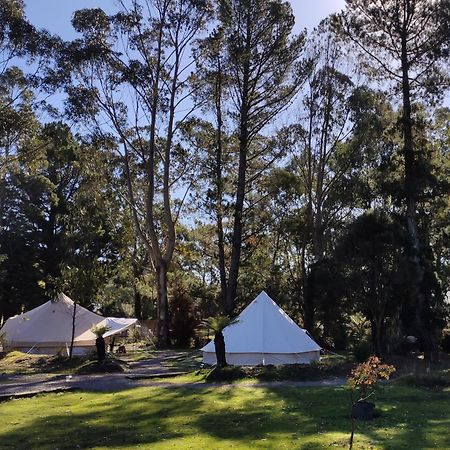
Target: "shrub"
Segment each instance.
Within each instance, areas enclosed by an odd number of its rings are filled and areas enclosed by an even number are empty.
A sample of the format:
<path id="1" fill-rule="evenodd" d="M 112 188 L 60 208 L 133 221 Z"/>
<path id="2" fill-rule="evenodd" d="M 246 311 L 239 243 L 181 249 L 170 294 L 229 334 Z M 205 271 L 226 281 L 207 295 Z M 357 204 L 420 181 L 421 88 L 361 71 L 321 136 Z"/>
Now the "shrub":
<path id="1" fill-rule="evenodd" d="M 215 367 L 208 373 L 205 379 L 208 381 L 233 381 L 245 378 L 247 377 L 247 373 L 246 368 L 241 367 L 237 366 L 227 366 L 219 369 Z"/>
<path id="2" fill-rule="evenodd" d="M 375 356 L 370 356 L 367 361 L 358 365 L 355 369 L 353 369 L 349 378 L 348 379 L 348 383 L 351 389 L 357 392 L 359 399 L 356 401 L 363 401 L 374 394 L 378 381 L 382 379 L 389 379 L 390 375 L 396 370 L 394 366 L 385 364 L 383 364 L 379 358 Z"/>
<path id="3" fill-rule="evenodd" d="M 275 366 L 276 365 L 240 366 L 228 366 L 220 370 L 212 370 L 206 377 L 208 381 L 229 381 L 250 378 L 255 378 L 261 381 L 282 381 L 286 380 L 303 381 L 319 380 L 324 378 L 345 376 L 354 365 L 346 361 L 344 357 L 330 361 L 320 361 L 309 364 L 291 364 Z"/>
<path id="4" fill-rule="evenodd" d="M 118 360 L 110 358 L 106 358 L 102 363 L 95 361 L 89 361 L 76 369 L 75 373 L 79 374 L 102 373 L 121 373 L 125 371 L 126 365 L 122 362 Z"/>
<path id="5" fill-rule="evenodd" d="M 373 409 L 375 405 L 366 400 L 374 394 L 379 380 L 384 379 L 389 379 L 390 375 L 395 371 L 395 367 L 390 365 L 382 364 L 380 359 L 375 356 L 371 356 L 365 362 L 358 365 L 351 373 L 347 381 L 352 391 L 351 399 L 352 403 L 352 408 L 350 416 L 352 425 L 349 447 L 350 450 L 353 448 L 353 441 L 355 430 L 355 418 L 359 418 L 365 420 L 371 420 L 373 417 Z M 353 393 L 356 393 L 358 399 L 354 401 Z"/>

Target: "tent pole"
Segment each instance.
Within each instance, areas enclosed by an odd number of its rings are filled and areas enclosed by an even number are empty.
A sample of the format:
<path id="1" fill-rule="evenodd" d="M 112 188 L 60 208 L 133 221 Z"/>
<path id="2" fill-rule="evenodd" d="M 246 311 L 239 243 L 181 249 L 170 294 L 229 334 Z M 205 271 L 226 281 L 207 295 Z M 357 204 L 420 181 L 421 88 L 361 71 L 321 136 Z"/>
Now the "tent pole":
<path id="1" fill-rule="evenodd" d="M 73 307 L 72 326 L 71 342 L 70 346 L 69 355 L 69 359 L 71 359 L 72 358 L 74 341 L 75 333 L 75 325 L 76 313 L 76 309 L 77 303 L 75 302 L 73 302 L 74 307 Z"/>

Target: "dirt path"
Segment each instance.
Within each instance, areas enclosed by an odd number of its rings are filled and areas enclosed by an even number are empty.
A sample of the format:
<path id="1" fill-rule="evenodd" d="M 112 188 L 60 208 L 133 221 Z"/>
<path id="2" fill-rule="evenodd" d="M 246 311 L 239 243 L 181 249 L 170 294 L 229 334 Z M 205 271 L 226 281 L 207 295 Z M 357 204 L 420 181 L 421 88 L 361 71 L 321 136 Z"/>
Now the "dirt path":
<path id="1" fill-rule="evenodd" d="M 127 374 L 106 374 L 102 375 L 88 375 L 66 376 L 62 377 L 58 376 L 52 378 L 42 379 L 37 377 L 28 377 L 25 379 L 17 379 L 13 382 L 3 383 L 0 386 L 0 400 L 4 400 L 12 397 L 27 397 L 42 393 L 77 390 L 100 392 L 111 392 L 140 387 L 178 388 L 201 389 L 211 387 L 259 387 L 263 388 L 290 387 L 333 387 L 345 384 L 345 379 L 337 378 L 313 381 L 250 382 L 226 383 L 184 383 L 157 381 L 145 379 L 130 379 Z"/>
<path id="2" fill-rule="evenodd" d="M 68 375 L 43 374 L 29 375 L 12 375 L 2 378 L 0 384 L 0 401 L 15 397 L 23 397 L 32 396 L 40 393 L 77 390 L 100 392 L 108 392 L 119 391 L 142 386 L 168 388 L 185 388 L 200 389 L 213 386 L 228 387 L 234 386 L 245 387 L 306 387 L 339 386 L 345 384 L 345 378 L 334 378 L 315 381 L 305 381 L 297 382 L 293 381 L 271 382 L 248 382 L 242 381 L 235 383 L 182 383 L 162 381 L 156 381 L 150 377 L 157 375 L 167 376 L 181 373 L 179 369 L 194 370 L 191 366 L 184 367 L 177 363 L 184 354 L 169 350 L 163 352 L 159 352 L 155 357 L 140 361 L 128 361 L 130 370 L 125 373 L 108 374 Z"/>

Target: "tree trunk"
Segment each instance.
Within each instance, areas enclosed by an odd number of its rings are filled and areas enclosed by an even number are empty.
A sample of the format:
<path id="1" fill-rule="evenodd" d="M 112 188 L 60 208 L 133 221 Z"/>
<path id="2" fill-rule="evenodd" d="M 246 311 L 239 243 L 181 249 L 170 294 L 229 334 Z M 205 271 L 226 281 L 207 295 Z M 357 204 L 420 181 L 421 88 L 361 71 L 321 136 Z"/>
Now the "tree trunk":
<path id="1" fill-rule="evenodd" d="M 378 292 L 379 276 L 382 270 L 380 259 L 375 256 L 377 243 L 372 240 L 372 254 L 370 274 L 370 296 L 369 300 L 372 305 L 371 310 L 372 344 L 373 342 L 374 349 L 376 356 L 380 357 L 382 353 L 382 341 L 381 337 L 383 320 L 385 315 L 384 301 L 382 307 L 378 306 L 380 305 L 383 293 Z"/>
<path id="2" fill-rule="evenodd" d="M 133 280 L 134 305 L 134 314 L 137 319 L 142 319 L 142 297 L 137 287 L 137 280 L 141 277 L 143 270 L 139 267 L 138 262 L 138 249 L 137 234 L 135 231 L 134 236 L 133 249 L 132 258 Z"/>
<path id="3" fill-rule="evenodd" d="M 310 283 L 308 271 L 306 265 L 306 239 L 303 243 L 301 251 L 301 282 L 302 296 L 304 300 L 303 305 L 303 327 L 306 328 L 305 324 L 306 322 L 310 323 L 309 314 L 309 304 L 308 299 L 309 301 L 307 290 L 308 292 L 309 281 Z"/>
<path id="4" fill-rule="evenodd" d="M 225 342 L 223 333 L 222 334 L 222 331 L 215 333 L 214 341 L 216 357 L 217 364 L 216 365 L 219 369 L 223 367 L 227 366 Z"/>
<path id="5" fill-rule="evenodd" d="M 240 107 L 239 140 L 239 160 L 238 175 L 235 206 L 230 267 L 226 300 L 225 305 L 225 314 L 229 316 L 233 315 L 237 293 L 238 277 L 239 273 L 243 230 L 243 211 L 245 196 L 247 164 L 247 157 L 249 142 L 249 102 L 250 80 L 250 56 L 252 32 L 251 34 L 252 23 L 251 14 L 247 10 L 246 25 L 245 51 L 239 56 L 243 59 L 242 64 L 242 94 Z"/>
<path id="6" fill-rule="evenodd" d="M 56 287 L 55 285 L 55 281 L 61 274 L 61 270 L 60 268 L 63 256 L 61 253 L 61 235 L 56 232 L 57 214 L 57 209 L 58 207 L 52 204 L 49 209 L 47 221 L 43 222 L 43 237 L 45 244 L 45 248 L 43 251 L 44 264 L 46 276 L 46 289 L 50 292 L 54 292 Z M 56 176 L 49 178 L 54 182 L 56 182 Z"/>
<path id="7" fill-rule="evenodd" d="M 346 321 L 340 313 L 339 316 L 334 318 L 335 323 L 334 326 L 335 330 L 333 335 L 334 347 L 336 351 L 342 351 L 347 349 L 347 343 L 348 339 L 346 325 Z"/>
<path id="8" fill-rule="evenodd" d="M 133 284 L 134 298 L 134 312 L 135 318 L 139 319 L 140 321 L 142 318 L 142 297 L 140 293 L 137 288 L 135 281 Z"/>
<path id="9" fill-rule="evenodd" d="M 224 305 L 226 304 L 227 300 L 227 291 L 228 291 L 226 274 L 225 261 L 225 245 L 223 227 L 223 219 L 221 214 L 218 214 L 217 219 L 218 246 L 219 268 L 220 278 L 221 294 L 221 298 Z M 224 307 L 225 314 L 227 314 L 226 307 Z"/>
<path id="10" fill-rule="evenodd" d="M 243 210 L 245 195 L 247 164 L 247 156 L 249 141 L 248 121 L 249 119 L 249 107 L 248 102 L 249 90 L 250 64 L 248 60 L 249 55 L 245 55 L 246 60 L 243 65 L 242 98 L 240 108 L 239 143 L 239 159 L 238 176 L 234 214 L 234 221 L 232 241 L 231 258 L 227 293 L 225 305 L 225 314 L 229 316 L 233 315 L 237 293 L 238 277 L 239 273 L 241 252 L 243 228 Z M 247 23 L 247 29 L 246 48 L 250 51 L 251 45 L 250 21 L 251 22 L 250 14 L 248 14 Z"/>
<path id="11" fill-rule="evenodd" d="M 321 289 L 317 285 L 316 279 L 317 275 L 317 270 L 323 261 L 323 256 L 324 252 L 323 245 L 322 218 L 321 208 L 319 206 L 314 218 L 314 216 L 311 205 L 311 230 L 313 249 L 313 263 L 308 267 L 306 286 L 304 300 L 305 304 L 304 313 L 304 326 L 309 332 L 313 334 L 315 330 L 316 320 L 316 294 L 318 289 Z"/>
<path id="12" fill-rule="evenodd" d="M 243 208 L 245 193 L 245 184 L 247 160 L 247 146 L 246 131 L 240 134 L 241 135 L 238 182 L 236 201 L 234 216 L 234 221 L 230 267 L 227 293 L 224 311 L 226 315 L 231 316 L 233 315 L 237 293 L 238 276 L 239 274 L 242 240 L 243 226 Z"/>
<path id="13" fill-rule="evenodd" d="M 157 277 L 157 307 L 158 329 L 158 347 L 163 348 L 168 347 L 170 343 L 169 334 L 169 315 L 168 304 L 167 281 L 167 265 L 163 262 L 158 266 L 156 267 Z"/>
<path id="14" fill-rule="evenodd" d="M 424 304 L 426 299 L 422 289 L 422 285 L 424 277 L 424 272 L 421 260 L 421 248 L 416 216 L 417 198 L 417 177 L 416 162 L 414 154 L 413 127 L 409 73 L 409 65 L 407 49 L 407 37 L 405 32 L 402 38 L 402 76 L 403 120 L 404 156 L 405 182 L 406 210 L 406 217 L 409 240 L 409 255 L 411 267 L 410 295 L 415 306 L 414 327 L 423 348 L 426 353 L 433 351 L 435 346 L 430 332 L 423 323 Z"/>
<path id="15" fill-rule="evenodd" d="M 315 326 L 315 316 L 316 310 L 315 303 L 316 277 L 317 265 L 318 264 L 314 263 L 309 266 L 309 270 L 306 276 L 307 278 L 306 283 L 304 307 L 304 328 L 312 334 L 314 334 Z"/>
<path id="16" fill-rule="evenodd" d="M 313 243 L 314 261 L 319 262 L 323 260 L 324 256 L 324 243 L 323 228 L 322 205 L 321 207 L 322 199 L 322 194 L 320 191 L 319 196 L 317 210 L 314 218 L 312 235 Z"/>
<path id="17" fill-rule="evenodd" d="M 3 165 L 7 166 L 7 161 L 2 164 L 0 160 L 0 162 L 0 231 L 4 230 L 3 229 L 3 220 L 5 216 L 4 212 L 6 208 L 7 194 L 7 185 L 8 183 L 7 178 L 8 172 L 8 168 L 3 169 Z M 6 161 L 7 156 L 5 156 Z"/>
<path id="18" fill-rule="evenodd" d="M 106 356 L 106 350 L 105 341 L 102 335 L 101 337 L 97 337 L 96 341 L 97 357 L 99 363 L 100 361 L 100 363 L 104 361 Z"/>
<path id="19" fill-rule="evenodd" d="M 305 298 L 305 327 L 310 333 L 314 333 L 316 322 L 315 316 L 316 308 L 316 298 L 319 287 L 315 280 L 317 270 L 323 261 L 324 257 L 323 216 L 322 209 L 324 201 L 324 181 L 328 156 L 329 124 L 331 120 L 331 111 L 333 99 L 333 93 L 329 83 L 327 86 L 327 94 L 325 100 L 326 104 L 321 133 L 320 146 L 320 156 L 317 162 L 317 169 L 315 188 L 315 201 L 313 201 L 313 191 L 314 177 L 311 164 L 312 156 L 311 150 L 313 130 L 311 128 L 313 122 L 310 122 L 309 138 L 308 145 L 309 150 L 308 175 L 309 179 L 308 200 L 308 226 L 312 244 L 313 262 L 309 268 L 308 280 Z M 316 205 L 316 210 L 314 213 L 313 206 L 314 202 Z"/>
<path id="20" fill-rule="evenodd" d="M 223 148 L 223 129 L 222 106 L 222 71 L 219 56 L 218 61 L 218 76 L 216 85 L 215 102 L 217 122 L 215 174 L 217 194 L 216 215 L 216 224 L 218 240 L 218 251 L 219 267 L 221 291 L 221 299 L 224 305 L 226 304 L 227 294 L 227 284 L 225 260 L 225 246 L 223 226 L 223 183 L 222 170 Z"/>
<path id="21" fill-rule="evenodd" d="M 383 351 L 382 332 L 383 328 L 384 328 L 382 324 L 383 320 L 379 319 L 380 320 L 375 320 L 375 352 L 376 356 L 381 357 Z"/>

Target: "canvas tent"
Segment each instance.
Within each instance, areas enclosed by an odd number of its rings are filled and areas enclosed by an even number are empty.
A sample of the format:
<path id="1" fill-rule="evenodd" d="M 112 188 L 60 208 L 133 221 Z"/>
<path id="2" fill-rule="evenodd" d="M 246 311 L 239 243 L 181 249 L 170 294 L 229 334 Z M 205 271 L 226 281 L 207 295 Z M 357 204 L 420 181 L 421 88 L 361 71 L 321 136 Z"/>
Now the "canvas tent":
<path id="1" fill-rule="evenodd" d="M 321 347 L 302 329 L 263 291 L 239 315 L 235 324 L 225 328 L 223 332 L 225 340 L 227 364 L 247 366 L 261 365 L 304 364 L 319 360 Z M 201 349 L 203 353 L 203 362 L 207 364 L 215 364 L 216 360 L 214 342 L 212 341 Z"/>
<path id="2" fill-rule="evenodd" d="M 79 305 L 75 306 L 73 300 L 61 293 L 55 301 L 49 301 L 40 306 L 25 313 L 9 318 L 0 331 L 8 349 L 15 349 L 27 352 L 47 354 L 68 354 L 71 342 L 73 317 L 75 308 L 75 328 L 73 354 L 82 354 L 94 349 L 96 336 L 91 330 L 92 327 L 105 325 L 109 327 L 109 331 L 104 336 L 106 341 L 112 336 L 119 334 L 137 323 L 137 319 L 107 318 L 94 313 Z"/>

